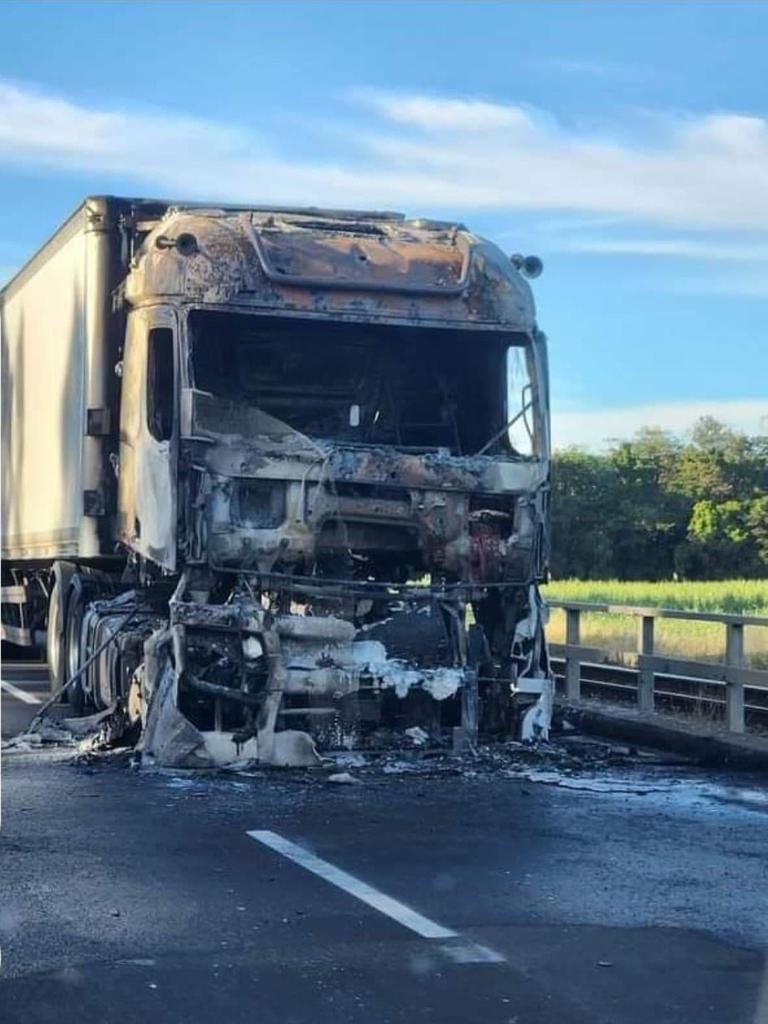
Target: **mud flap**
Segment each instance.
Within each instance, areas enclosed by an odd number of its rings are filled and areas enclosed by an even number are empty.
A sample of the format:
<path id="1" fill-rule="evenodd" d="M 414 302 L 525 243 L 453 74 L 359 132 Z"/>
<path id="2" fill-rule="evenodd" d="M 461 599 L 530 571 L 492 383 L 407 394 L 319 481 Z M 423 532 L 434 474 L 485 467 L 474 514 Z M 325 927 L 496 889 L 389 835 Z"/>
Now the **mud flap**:
<path id="1" fill-rule="evenodd" d="M 170 662 L 166 661 L 161 677 L 152 695 L 144 728 L 136 749 L 162 766 L 195 768 L 204 767 L 209 764 L 203 751 L 205 737 L 181 713 L 177 708 L 178 677 Z"/>
<path id="2" fill-rule="evenodd" d="M 554 680 L 550 678 L 524 678 L 518 680 L 517 691 L 523 693 L 539 693 L 539 698 L 523 713 L 520 730 L 520 739 L 525 742 L 548 741 L 553 708 L 554 686 Z"/>
<path id="3" fill-rule="evenodd" d="M 554 695 L 554 679 L 551 671 L 545 631 L 548 612 L 537 586 L 531 585 L 529 590 L 528 615 L 517 623 L 513 644 L 512 654 L 518 665 L 518 674 L 514 689 L 517 694 L 539 695 L 537 701 L 525 710 L 521 718 L 519 738 L 525 742 L 547 741 L 550 732 Z"/>

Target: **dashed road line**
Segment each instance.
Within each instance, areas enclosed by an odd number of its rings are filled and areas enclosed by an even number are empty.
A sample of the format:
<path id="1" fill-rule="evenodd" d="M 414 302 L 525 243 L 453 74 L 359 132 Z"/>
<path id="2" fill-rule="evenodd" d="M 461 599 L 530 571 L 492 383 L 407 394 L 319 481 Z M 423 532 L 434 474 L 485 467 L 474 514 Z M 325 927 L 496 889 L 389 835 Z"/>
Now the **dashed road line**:
<path id="1" fill-rule="evenodd" d="M 28 704 L 37 705 L 41 704 L 42 700 L 33 694 L 25 691 L 17 687 L 13 684 L 5 680 L 0 680 L 0 687 L 10 695 L 23 702 Z"/>
<path id="2" fill-rule="evenodd" d="M 318 857 L 300 845 L 272 831 L 266 830 L 249 830 L 247 835 L 388 917 L 404 927 L 429 940 L 448 940 L 441 948 L 448 957 L 458 963 L 502 963 L 506 961 L 502 955 L 489 948 L 465 939 L 455 930 L 444 926 L 428 918 L 349 873 Z"/>

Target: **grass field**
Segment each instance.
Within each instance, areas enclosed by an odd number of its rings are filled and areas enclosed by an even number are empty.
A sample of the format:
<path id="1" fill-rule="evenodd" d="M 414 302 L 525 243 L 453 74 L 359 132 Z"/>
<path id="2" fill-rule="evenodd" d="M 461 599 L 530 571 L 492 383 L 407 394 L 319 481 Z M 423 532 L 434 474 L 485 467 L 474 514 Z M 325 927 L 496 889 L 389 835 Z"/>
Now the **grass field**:
<path id="1" fill-rule="evenodd" d="M 733 580 L 720 581 L 679 582 L 563 581 L 553 582 L 542 589 L 547 600 L 556 600 L 658 607 L 707 612 L 721 612 L 768 617 L 768 580 Z M 725 627 L 717 623 L 662 619 L 655 622 L 655 646 L 658 653 L 704 661 L 722 662 L 725 649 Z M 636 651 L 636 619 L 628 616 L 587 613 L 581 616 L 581 644 L 622 651 Z M 768 668 L 768 627 L 746 626 L 745 631 L 745 651 L 748 664 L 753 667 Z M 563 643 L 565 636 L 565 616 L 562 610 L 552 608 L 548 633 L 551 643 Z"/>

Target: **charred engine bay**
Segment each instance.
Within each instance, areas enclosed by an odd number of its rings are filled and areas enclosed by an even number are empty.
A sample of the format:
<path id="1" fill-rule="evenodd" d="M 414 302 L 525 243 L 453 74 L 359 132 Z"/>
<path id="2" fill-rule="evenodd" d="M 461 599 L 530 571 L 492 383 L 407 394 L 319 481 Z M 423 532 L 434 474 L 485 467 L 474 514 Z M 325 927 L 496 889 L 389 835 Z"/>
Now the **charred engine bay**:
<path id="1" fill-rule="evenodd" d="M 147 759 L 162 765 L 185 767 L 255 763 L 300 767 L 318 765 L 327 752 L 385 748 L 410 729 L 456 751 L 475 749 L 479 736 L 503 738 L 520 729 L 527 739 L 546 738 L 551 710 L 551 683 L 543 635 L 542 607 L 536 587 L 469 591 L 462 584 L 420 585 L 294 577 L 272 590 L 257 588 L 258 576 L 228 576 L 186 572 L 166 606 L 171 612 L 167 620 L 153 590 L 133 589 L 91 606 L 92 644 L 112 638 L 87 672 L 77 696 L 112 738 L 139 735 L 138 748 Z M 110 703 L 100 680 L 113 677 L 118 697 Z"/>
<path id="2" fill-rule="evenodd" d="M 120 583 L 97 572 L 81 576 L 84 604 L 80 649 L 91 656 L 69 694 L 76 710 L 112 717 L 111 733 L 139 734 L 139 750 L 159 764 L 193 768 L 249 762 L 288 766 L 318 765 L 323 752 L 370 747 L 399 729 L 418 728 L 456 749 L 473 748 L 481 736 L 547 739 L 553 687 L 544 633 L 545 611 L 535 580 L 543 573 L 548 487 L 537 462 L 455 454 L 450 448 L 421 451 L 312 438 L 256 406 L 228 403 L 198 391 L 191 405 L 191 434 L 181 442 L 185 460 L 178 487 L 185 566 L 180 574 L 162 573 L 145 560 L 131 559 Z M 504 471 L 511 472 L 515 490 L 504 488 Z"/>

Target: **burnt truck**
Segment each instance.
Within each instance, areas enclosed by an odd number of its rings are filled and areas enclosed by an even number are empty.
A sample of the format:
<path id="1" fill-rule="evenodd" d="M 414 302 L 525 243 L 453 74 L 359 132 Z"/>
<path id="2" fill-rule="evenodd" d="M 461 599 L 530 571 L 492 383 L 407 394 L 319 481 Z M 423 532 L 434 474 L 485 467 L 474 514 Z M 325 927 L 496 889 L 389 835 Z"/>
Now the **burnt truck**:
<path id="1" fill-rule="evenodd" d="M 528 281 L 542 269 L 537 257 L 508 256 L 461 225 L 380 212 L 226 206 L 92 196 L 0 292 L 2 343 L 2 637 L 7 642 L 46 649 L 52 688 L 65 690 L 71 714 L 110 717 L 160 764 L 198 766 L 250 760 L 279 765 L 312 765 L 323 750 L 374 745 L 415 726 L 446 742 L 472 745 L 478 734 L 547 737 L 553 691 L 538 584 L 547 577 L 550 487 L 547 354 Z"/>

